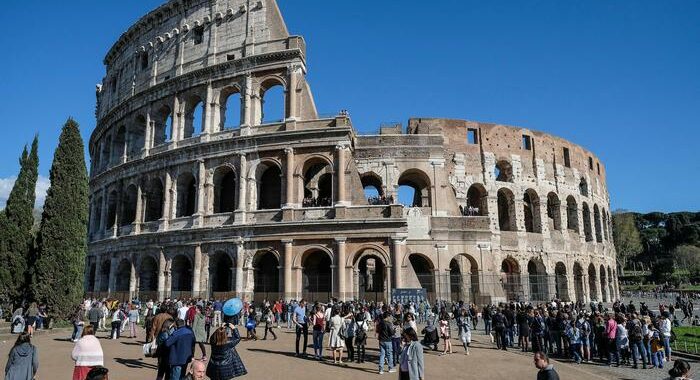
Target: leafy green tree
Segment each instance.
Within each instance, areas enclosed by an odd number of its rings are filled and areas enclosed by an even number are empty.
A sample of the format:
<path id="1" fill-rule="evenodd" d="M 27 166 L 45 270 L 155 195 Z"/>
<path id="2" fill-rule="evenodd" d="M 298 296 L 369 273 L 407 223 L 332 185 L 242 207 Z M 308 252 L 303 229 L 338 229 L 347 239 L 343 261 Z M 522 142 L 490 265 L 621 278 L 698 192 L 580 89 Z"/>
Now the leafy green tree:
<path id="1" fill-rule="evenodd" d="M 613 214 L 613 234 L 614 242 L 617 253 L 618 260 L 624 269 L 628 260 L 633 257 L 643 252 L 643 249 L 639 232 L 636 227 L 634 215 L 630 213 L 626 213 L 622 214 Z"/>
<path id="2" fill-rule="evenodd" d="M 675 267 L 689 272 L 692 277 L 697 277 L 700 272 L 700 248 L 692 245 L 679 245 L 672 253 L 673 259 Z"/>
<path id="3" fill-rule="evenodd" d="M 38 253 L 33 278 L 33 291 L 34 299 L 46 303 L 52 315 L 61 318 L 67 317 L 75 306 L 81 301 L 83 293 L 83 275 L 86 250 L 88 213 L 88 179 L 84 156 L 84 146 L 77 123 L 72 119 L 68 119 L 64 126 L 55 152 L 50 174 L 51 185 L 48 190 L 37 240 Z"/>
<path id="4" fill-rule="evenodd" d="M 2 297 L 16 305 L 20 303 L 27 295 L 27 272 L 31 258 L 34 238 L 32 229 L 34 224 L 33 212 L 35 201 L 36 184 L 38 177 L 38 137 L 35 136 L 30 153 L 25 146 L 20 161 L 20 171 L 9 196 L 5 207 L 0 218 L 0 259 L 3 264 L 0 268 L 0 288 L 2 292 Z"/>

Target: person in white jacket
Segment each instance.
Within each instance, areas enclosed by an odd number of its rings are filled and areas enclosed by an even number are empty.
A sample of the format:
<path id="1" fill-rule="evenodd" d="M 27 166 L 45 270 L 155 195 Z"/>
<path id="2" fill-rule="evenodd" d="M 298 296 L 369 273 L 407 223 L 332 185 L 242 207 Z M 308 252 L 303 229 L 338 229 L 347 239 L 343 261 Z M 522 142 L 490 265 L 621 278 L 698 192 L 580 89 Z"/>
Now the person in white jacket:
<path id="1" fill-rule="evenodd" d="M 72 380 L 84 380 L 91 369 L 96 366 L 103 366 L 104 362 L 104 357 L 102 348 L 100 342 L 94 334 L 95 333 L 92 325 L 86 325 L 83 330 L 82 336 L 76 343 L 72 351 L 72 359 L 75 361 L 75 365 Z"/>
<path id="2" fill-rule="evenodd" d="M 669 362 L 671 361 L 671 349 L 670 345 L 671 331 L 672 327 L 668 312 L 664 311 L 661 315 L 661 319 L 659 323 L 659 329 L 663 344 L 666 361 Z"/>

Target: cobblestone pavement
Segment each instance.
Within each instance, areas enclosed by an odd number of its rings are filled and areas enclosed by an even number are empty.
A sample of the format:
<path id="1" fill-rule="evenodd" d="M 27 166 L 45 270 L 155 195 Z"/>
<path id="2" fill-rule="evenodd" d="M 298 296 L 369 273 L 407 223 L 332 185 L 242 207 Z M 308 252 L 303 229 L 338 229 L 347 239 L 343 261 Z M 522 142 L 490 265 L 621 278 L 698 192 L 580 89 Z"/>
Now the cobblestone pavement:
<path id="1" fill-rule="evenodd" d="M 294 333 L 285 329 L 275 329 L 279 340 L 244 341 L 239 345 L 238 350 L 249 372 L 245 379 L 268 380 L 325 379 L 332 378 L 361 380 L 378 378 L 377 369 L 378 353 L 376 340 L 372 337 L 368 338 L 367 353 L 369 363 L 333 365 L 331 361 L 320 362 L 294 357 Z M 437 352 L 426 350 L 426 379 L 534 379 L 537 374 L 532 362 L 532 353 L 522 353 L 516 348 L 505 351 L 495 350 L 495 346 L 483 332 L 482 328 L 474 332 L 471 354 L 466 356 L 457 340 L 453 340 L 455 354 L 442 356 Z M 118 340 L 106 340 L 107 332 L 99 332 L 105 355 L 105 365 L 111 370 L 111 380 L 129 379 L 134 380 L 155 378 L 155 360 L 143 357 L 141 353 L 142 339 L 122 338 Z M 60 379 L 70 379 L 73 363 L 70 356 L 73 345 L 67 338 L 65 332 L 38 335 L 34 341 L 39 350 L 40 366 L 37 380 Z M 568 361 L 555 361 L 554 364 L 562 379 L 628 379 L 651 380 L 664 379 L 667 375 L 667 369 L 633 369 L 629 367 L 610 367 L 594 363 L 576 365 Z M 8 339 L 0 342 L 0 357 L 5 358 L 14 341 Z M 700 368 L 700 363 L 691 360 L 691 367 Z M 324 349 L 324 355 L 328 358 L 330 352 Z M 387 374 L 383 377 L 394 378 L 394 374 Z M 143 330 L 139 330 L 139 336 L 143 338 Z M 195 356 L 201 356 L 198 347 Z M 314 352 L 309 346 L 308 353 Z"/>

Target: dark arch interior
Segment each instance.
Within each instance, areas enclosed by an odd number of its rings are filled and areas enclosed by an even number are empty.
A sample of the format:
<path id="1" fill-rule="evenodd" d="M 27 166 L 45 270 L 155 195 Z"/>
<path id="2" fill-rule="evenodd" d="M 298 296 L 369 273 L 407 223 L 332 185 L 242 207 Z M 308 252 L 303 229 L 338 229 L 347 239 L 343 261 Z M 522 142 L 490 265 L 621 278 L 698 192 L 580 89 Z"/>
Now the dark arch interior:
<path id="1" fill-rule="evenodd" d="M 189 260 L 185 256 L 179 255 L 172 260 L 171 269 L 171 287 L 172 291 L 191 291 L 192 287 L 192 269 Z"/>
<path id="2" fill-rule="evenodd" d="M 420 283 L 421 287 L 426 289 L 428 293 L 429 292 L 435 292 L 434 275 L 433 270 L 428 260 L 424 257 L 420 255 L 414 254 L 410 254 L 409 259 L 410 263 Z"/>
<path id="3" fill-rule="evenodd" d="M 231 290 L 232 286 L 232 279 L 233 263 L 228 254 L 219 251 L 210 262 L 210 272 L 211 290 L 214 292 L 227 292 Z"/>
<path id="4" fill-rule="evenodd" d="M 361 258 L 358 266 L 360 274 L 359 279 L 359 287 L 361 293 L 373 292 L 378 293 L 384 292 L 384 276 L 385 266 L 380 257 L 373 255 L 368 255 Z"/>
<path id="5" fill-rule="evenodd" d="M 512 212 L 514 207 L 514 202 L 512 194 L 503 190 L 499 190 L 497 194 L 498 213 L 499 227 L 501 231 L 514 231 L 515 229 L 514 216 Z"/>
<path id="6" fill-rule="evenodd" d="M 157 291 L 157 287 L 158 267 L 157 263 L 155 259 L 151 257 L 146 257 L 142 260 L 140 269 L 139 290 L 142 291 Z"/>
<path id="7" fill-rule="evenodd" d="M 192 216 L 195 211 L 197 188 L 196 180 L 191 174 L 187 173 L 182 176 L 178 179 L 178 185 L 177 194 L 178 198 L 177 209 L 177 217 L 181 217 Z"/>
<path id="8" fill-rule="evenodd" d="M 122 260 L 118 266 L 117 271 L 116 284 L 116 291 L 120 292 L 124 292 L 129 291 L 130 280 L 131 272 L 131 267 L 130 263 L 126 260 Z"/>
<path id="9" fill-rule="evenodd" d="M 267 251 L 260 256 L 256 261 L 254 265 L 255 274 L 254 289 L 255 292 L 277 292 L 279 289 L 279 261 L 273 252 Z"/>
<path id="10" fill-rule="evenodd" d="M 157 220 L 162 217 L 163 209 L 163 199 L 164 195 L 162 182 L 158 179 L 153 179 L 149 184 L 147 195 L 146 204 L 146 214 L 145 221 L 148 222 Z"/>
<path id="11" fill-rule="evenodd" d="M 234 212 L 236 205 L 236 175 L 234 171 L 230 169 L 226 169 L 222 172 L 219 172 L 215 180 L 215 186 L 214 213 L 221 213 Z"/>
<path id="12" fill-rule="evenodd" d="M 331 261 L 330 257 L 325 252 L 319 251 L 308 253 L 303 263 L 304 289 L 309 292 L 330 292 L 332 288 Z"/>
<path id="13" fill-rule="evenodd" d="M 281 208 L 281 172 L 279 168 L 273 165 L 267 168 L 262 174 L 260 178 L 258 200 L 258 209 L 262 210 L 267 209 L 277 209 Z"/>

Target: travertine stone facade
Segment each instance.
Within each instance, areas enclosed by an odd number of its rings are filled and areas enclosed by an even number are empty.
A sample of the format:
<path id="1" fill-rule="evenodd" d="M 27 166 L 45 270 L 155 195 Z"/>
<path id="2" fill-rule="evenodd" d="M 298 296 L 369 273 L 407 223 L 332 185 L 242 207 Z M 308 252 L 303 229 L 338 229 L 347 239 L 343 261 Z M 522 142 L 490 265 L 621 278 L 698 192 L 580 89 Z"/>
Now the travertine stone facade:
<path id="1" fill-rule="evenodd" d="M 411 119 L 407 127 L 385 126 L 378 135 L 358 135 L 345 111 L 333 117 L 319 117 L 308 82 L 304 39 L 289 34 L 274 0 L 172 0 L 145 16 L 120 37 L 105 58 L 107 74 L 97 89 L 97 126 L 89 142 L 91 158 L 89 252 L 85 276 L 86 292 L 146 298 L 237 295 L 259 299 L 274 297 L 324 299 L 333 296 L 343 298 L 386 299 L 393 288 L 426 288 L 430 296 L 482 302 L 510 299 L 612 300 L 619 295 L 604 167 L 592 153 L 561 138 L 523 128 L 448 119 Z M 273 88 L 283 88 L 284 120 L 273 122 L 266 119 Z M 405 205 L 397 202 L 406 193 L 415 194 Z"/>

